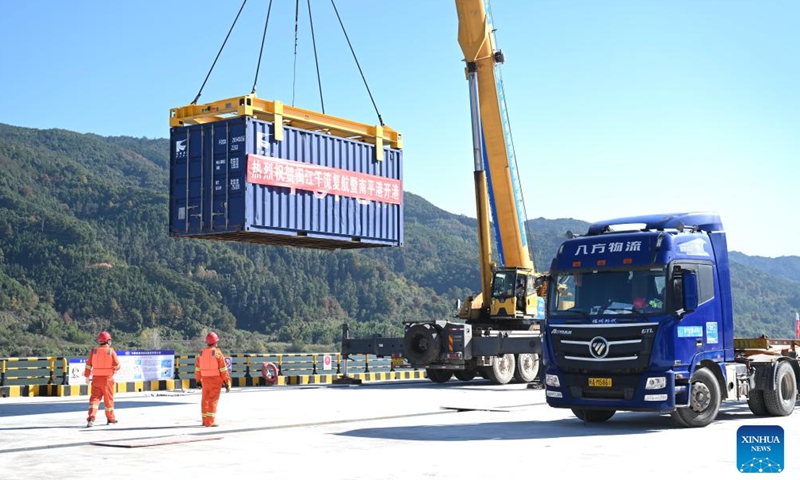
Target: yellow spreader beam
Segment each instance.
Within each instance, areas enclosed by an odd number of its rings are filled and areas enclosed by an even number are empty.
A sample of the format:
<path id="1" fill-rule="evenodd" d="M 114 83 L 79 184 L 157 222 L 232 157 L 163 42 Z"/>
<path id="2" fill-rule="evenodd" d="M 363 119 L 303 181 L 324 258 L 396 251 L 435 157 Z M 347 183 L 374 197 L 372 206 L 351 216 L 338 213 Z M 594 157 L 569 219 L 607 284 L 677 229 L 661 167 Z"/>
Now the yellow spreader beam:
<path id="1" fill-rule="evenodd" d="M 370 125 L 295 107 L 286 105 L 279 101 L 272 101 L 257 98 L 254 94 L 242 96 L 199 105 L 193 104 L 170 109 L 170 127 L 179 127 L 214 122 L 242 116 L 248 116 L 275 123 L 275 141 L 283 141 L 283 129 L 276 126 L 287 125 L 301 129 L 315 131 L 323 131 L 331 135 L 353 139 L 374 144 L 376 148 L 376 160 L 383 160 L 383 146 L 385 141 L 393 148 L 402 149 L 402 134 L 385 125 Z"/>

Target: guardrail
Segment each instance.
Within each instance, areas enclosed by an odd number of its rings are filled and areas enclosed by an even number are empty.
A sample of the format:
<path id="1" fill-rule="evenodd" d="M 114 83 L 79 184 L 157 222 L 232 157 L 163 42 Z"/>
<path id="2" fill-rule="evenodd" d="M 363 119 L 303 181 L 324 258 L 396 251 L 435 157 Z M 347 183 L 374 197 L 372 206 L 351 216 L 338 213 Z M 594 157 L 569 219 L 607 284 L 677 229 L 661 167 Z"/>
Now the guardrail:
<path id="1" fill-rule="evenodd" d="M 316 375 L 325 375 L 340 376 L 347 374 L 372 374 L 384 372 L 407 371 L 414 370 L 406 366 L 396 365 L 388 358 L 379 358 L 368 355 L 352 355 L 346 360 L 338 353 L 248 354 L 231 354 L 231 376 L 235 379 L 244 379 L 235 384 L 244 385 L 258 384 L 248 380 L 261 378 L 263 364 L 271 363 L 276 367 L 278 377 L 292 377 Z M 0 359 L 0 387 L 17 387 L 47 385 L 68 385 L 69 357 L 10 357 Z M 173 380 L 188 380 L 193 382 L 194 376 L 196 355 L 175 355 Z M 277 382 L 284 385 L 293 382 Z"/>
<path id="2" fill-rule="evenodd" d="M 302 353 L 300 354 L 233 354 L 229 356 L 232 361 L 232 377 L 252 378 L 262 375 L 262 363 L 272 363 L 276 366 L 279 376 L 331 374 L 344 374 L 344 360 L 340 353 Z M 352 355 L 347 362 L 349 369 L 365 373 L 394 371 L 398 368 L 404 368 L 393 364 L 390 359 L 376 357 L 368 355 Z M 175 379 L 194 378 L 195 355 L 181 355 L 175 357 Z M 326 358 L 330 359 L 330 365 L 323 364 Z"/>
<path id="3" fill-rule="evenodd" d="M 67 357 L 9 357 L 7 358 L 0 358 L 0 387 L 4 386 L 19 385 L 42 385 L 67 384 L 68 362 Z M 15 372 L 30 372 L 33 374 L 27 375 L 14 375 Z"/>

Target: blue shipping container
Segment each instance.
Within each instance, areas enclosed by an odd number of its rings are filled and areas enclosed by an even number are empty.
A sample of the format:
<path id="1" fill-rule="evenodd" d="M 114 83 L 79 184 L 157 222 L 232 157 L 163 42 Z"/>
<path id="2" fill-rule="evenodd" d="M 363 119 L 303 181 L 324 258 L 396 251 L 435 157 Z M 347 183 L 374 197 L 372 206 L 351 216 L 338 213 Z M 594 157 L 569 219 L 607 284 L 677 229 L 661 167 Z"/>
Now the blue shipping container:
<path id="1" fill-rule="evenodd" d="M 284 245 L 326 249 L 401 246 L 403 241 L 402 150 L 384 147 L 384 160 L 375 160 L 375 145 L 312 131 L 283 126 L 283 141 L 274 140 L 274 124 L 249 117 L 238 118 L 171 129 L 170 236 L 246 242 L 270 245 Z"/>

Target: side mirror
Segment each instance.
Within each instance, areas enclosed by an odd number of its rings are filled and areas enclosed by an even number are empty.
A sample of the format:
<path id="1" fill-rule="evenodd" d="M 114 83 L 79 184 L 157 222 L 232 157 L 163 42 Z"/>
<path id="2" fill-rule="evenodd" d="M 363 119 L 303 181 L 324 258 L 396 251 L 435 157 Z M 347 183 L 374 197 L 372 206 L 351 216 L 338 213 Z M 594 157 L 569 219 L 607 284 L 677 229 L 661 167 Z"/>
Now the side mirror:
<path id="1" fill-rule="evenodd" d="M 688 313 L 696 310 L 699 302 L 697 273 L 684 271 L 682 275 L 682 299 L 684 311 Z"/>

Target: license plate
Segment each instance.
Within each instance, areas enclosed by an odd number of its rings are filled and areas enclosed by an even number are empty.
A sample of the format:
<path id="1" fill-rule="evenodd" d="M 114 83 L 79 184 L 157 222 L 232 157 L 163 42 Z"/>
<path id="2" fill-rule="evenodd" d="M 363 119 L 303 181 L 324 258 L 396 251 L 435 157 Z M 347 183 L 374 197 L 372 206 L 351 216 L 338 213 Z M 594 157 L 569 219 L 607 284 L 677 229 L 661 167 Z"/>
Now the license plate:
<path id="1" fill-rule="evenodd" d="M 400 358 L 393 357 L 391 360 L 391 365 L 397 367 L 402 367 L 404 364 L 404 360 L 401 356 Z"/>
<path id="2" fill-rule="evenodd" d="M 612 387 L 612 378 L 588 378 L 588 385 L 591 387 Z"/>

